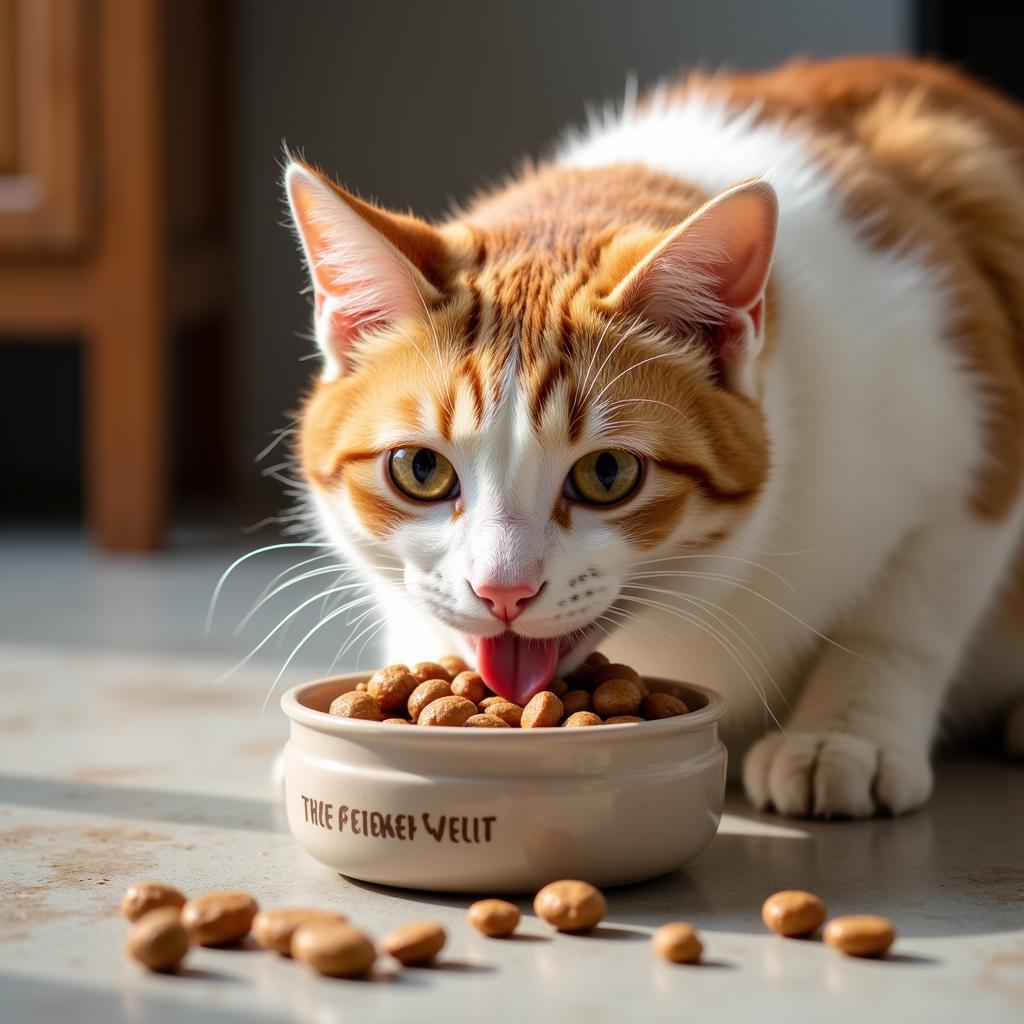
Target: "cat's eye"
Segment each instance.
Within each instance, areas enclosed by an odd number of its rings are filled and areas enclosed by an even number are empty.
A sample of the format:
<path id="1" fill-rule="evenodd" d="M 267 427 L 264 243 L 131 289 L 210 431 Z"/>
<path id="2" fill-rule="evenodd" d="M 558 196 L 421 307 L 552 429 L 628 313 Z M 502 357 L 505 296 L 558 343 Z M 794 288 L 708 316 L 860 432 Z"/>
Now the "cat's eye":
<path id="1" fill-rule="evenodd" d="M 636 489 L 642 476 L 642 462 L 635 454 L 621 450 L 600 450 L 584 456 L 573 465 L 566 480 L 564 494 L 568 499 L 596 506 L 610 505 L 622 501 Z"/>
<path id="2" fill-rule="evenodd" d="M 445 500 L 456 497 L 458 493 L 458 477 L 450 461 L 441 454 L 426 447 L 409 447 L 392 450 L 388 462 L 389 473 L 394 484 L 402 493 L 415 500 L 427 502 Z"/>

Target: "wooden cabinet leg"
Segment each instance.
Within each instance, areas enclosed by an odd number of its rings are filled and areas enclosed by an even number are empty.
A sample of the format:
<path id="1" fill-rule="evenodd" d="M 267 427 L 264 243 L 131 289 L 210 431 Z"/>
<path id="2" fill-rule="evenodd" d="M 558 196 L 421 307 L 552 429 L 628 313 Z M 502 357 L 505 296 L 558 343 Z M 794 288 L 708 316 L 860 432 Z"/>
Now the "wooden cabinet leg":
<path id="1" fill-rule="evenodd" d="M 103 141 L 101 225 L 93 300 L 92 328 L 87 344 L 85 382 L 86 427 L 85 466 L 87 516 L 96 538 L 105 548 L 142 551 L 159 545 L 165 523 L 167 492 L 167 318 L 166 217 L 164 211 L 163 73 L 160 39 L 162 5 L 156 0 L 101 0 L 100 131 Z"/>

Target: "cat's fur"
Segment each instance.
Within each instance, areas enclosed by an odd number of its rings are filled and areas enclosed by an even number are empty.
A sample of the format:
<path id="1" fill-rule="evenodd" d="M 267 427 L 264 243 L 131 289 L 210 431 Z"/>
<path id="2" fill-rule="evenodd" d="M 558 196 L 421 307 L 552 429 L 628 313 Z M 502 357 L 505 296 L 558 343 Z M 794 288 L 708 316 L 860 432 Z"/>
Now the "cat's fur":
<path id="1" fill-rule="evenodd" d="M 317 333 L 327 364 L 304 409 L 299 453 L 322 530 L 364 573 L 385 615 L 388 660 L 415 661 L 470 647 L 463 638 L 505 630 L 471 588 L 479 579 L 546 584 L 511 627 L 523 637 L 583 636 L 558 667 L 567 671 L 595 647 L 648 673 L 705 682 L 728 698 L 727 735 L 753 802 L 790 814 L 851 815 L 908 811 L 926 800 L 933 784 L 929 753 L 944 719 L 977 727 L 1006 714 L 1009 748 L 1024 754 L 1024 609 L 1016 560 L 1024 515 L 1024 118 L 1014 106 L 944 68 L 910 61 L 868 58 L 788 67 L 765 75 L 692 78 L 569 139 L 552 162 L 528 171 L 436 227 L 362 203 L 299 161 L 287 170 L 289 199 L 315 285 Z M 646 459 L 644 483 L 624 506 L 585 508 L 561 496 L 573 460 L 603 447 L 627 448 Z M 460 474 L 460 496 L 425 506 L 403 498 L 387 480 L 387 450 L 411 443 L 442 451 Z"/>

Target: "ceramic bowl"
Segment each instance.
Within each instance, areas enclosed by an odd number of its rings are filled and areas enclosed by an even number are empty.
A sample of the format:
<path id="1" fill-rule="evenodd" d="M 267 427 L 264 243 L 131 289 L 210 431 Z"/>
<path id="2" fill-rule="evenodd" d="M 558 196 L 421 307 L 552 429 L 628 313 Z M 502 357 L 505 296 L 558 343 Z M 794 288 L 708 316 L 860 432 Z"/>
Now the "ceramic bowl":
<path id="1" fill-rule="evenodd" d="M 374 883 L 426 890 L 481 893 L 528 893 L 557 878 L 581 878 L 601 887 L 634 882 L 675 870 L 697 856 L 714 837 L 720 818 L 726 778 L 726 751 L 718 735 L 718 721 L 725 707 L 721 697 L 704 687 L 656 679 L 657 687 L 679 695 L 691 710 L 684 716 L 656 721 L 572 729 L 496 730 L 391 726 L 330 716 L 327 711 L 333 699 L 369 676 L 354 674 L 299 685 L 283 695 L 281 704 L 291 724 L 284 756 L 285 801 L 289 827 L 301 846 L 319 861 L 346 876 Z"/>

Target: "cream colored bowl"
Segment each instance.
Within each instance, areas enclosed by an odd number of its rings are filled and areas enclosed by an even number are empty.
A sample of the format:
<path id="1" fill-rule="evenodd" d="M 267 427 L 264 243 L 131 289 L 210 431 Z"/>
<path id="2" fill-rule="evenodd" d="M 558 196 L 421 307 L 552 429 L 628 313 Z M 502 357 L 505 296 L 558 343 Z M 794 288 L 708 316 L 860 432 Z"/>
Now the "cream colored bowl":
<path id="1" fill-rule="evenodd" d="M 290 828 L 300 845 L 316 859 L 345 875 L 370 882 L 415 889 L 485 893 L 531 892 L 555 878 L 580 878 L 601 886 L 634 882 L 674 870 L 694 858 L 712 840 L 720 819 L 726 776 L 726 752 L 717 732 L 724 701 L 712 691 L 689 684 L 668 685 L 693 709 L 687 715 L 658 721 L 574 729 L 486 730 L 390 726 L 329 716 L 330 701 L 368 677 L 354 674 L 296 686 L 281 697 L 292 726 L 284 757 L 285 801 Z"/>

